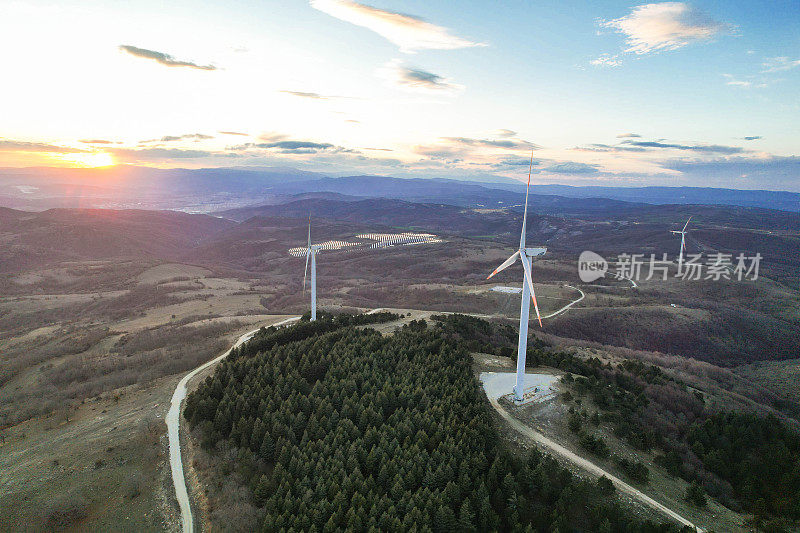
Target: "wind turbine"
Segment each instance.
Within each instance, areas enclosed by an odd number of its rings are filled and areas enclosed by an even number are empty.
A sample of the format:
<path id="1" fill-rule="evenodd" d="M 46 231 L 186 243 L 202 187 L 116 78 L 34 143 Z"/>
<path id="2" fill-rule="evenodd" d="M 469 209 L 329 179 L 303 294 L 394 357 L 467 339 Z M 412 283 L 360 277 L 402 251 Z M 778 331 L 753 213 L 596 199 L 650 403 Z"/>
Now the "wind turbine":
<path id="1" fill-rule="evenodd" d="M 309 215 L 308 236 L 308 242 L 306 252 L 306 261 L 303 285 L 303 289 L 305 293 L 306 280 L 308 275 L 309 257 L 311 264 L 311 321 L 316 321 L 316 254 L 321 249 L 321 245 L 312 245 L 311 240 L 311 218 Z"/>
<path id="2" fill-rule="evenodd" d="M 671 233 L 676 234 L 681 234 L 681 243 L 679 256 L 678 269 L 678 274 L 680 274 L 682 270 L 683 257 L 683 253 L 686 248 L 685 245 L 685 241 L 686 229 L 692 217 L 690 216 L 682 230 L 678 231 L 672 230 Z"/>
<path id="3" fill-rule="evenodd" d="M 529 191 L 532 168 L 533 154 L 532 150 L 526 193 L 525 204 L 519 249 L 488 276 L 487 280 L 516 262 L 518 257 L 521 261 L 524 272 L 522 291 L 517 361 L 516 382 L 514 389 L 514 397 L 516 401 L 522 401 L 524 392 L 525 369 L 529 315 L 529 297 L 533 300 L 535 310 L 540 327 L 542 327 L 541 318 L 532 281 L 531 268 L 531 259 L 545 254 L 547 249 L 542 247 L 534 248 L 527 248 L 525 243 L 526 237 L 526 223 Z"/>

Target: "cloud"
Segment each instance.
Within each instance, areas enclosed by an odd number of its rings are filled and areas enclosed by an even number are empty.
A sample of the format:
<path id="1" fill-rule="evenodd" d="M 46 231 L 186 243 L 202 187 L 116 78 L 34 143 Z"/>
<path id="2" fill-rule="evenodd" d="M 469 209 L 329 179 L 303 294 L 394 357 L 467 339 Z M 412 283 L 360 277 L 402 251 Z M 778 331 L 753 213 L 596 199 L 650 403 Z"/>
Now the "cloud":
<path id="1" fill-rule="evenodd" d="M 531 159 L 528 157 L 513 156 L 509 156 L 501 159 L 497 162 L 492 164 L 492 167 L 496 168 L 509 167 L 529 167 L 531 164 Z M 543 161 L 534 159 L 533 162 L 533 166 L 539 165 Z"/>
<path id="2" fill-rule="evenodd" d="M 632 146 L 612 145 L 595 143 L 585 146 L 579 146 L 572 149 L 576 151 L 593 152 L 643 152 L 647 150 L 645 148 Z"/>
<path id="3" fill-rule="evenodd" d="M 745 152 L 743 148 L 739 147 L 719 145 L 689 145 L 670 143 L 666 143 L 658 141 L 638 141 L 626 140 L 622 143 L 638 147 L 646 148 L 675 149 L 689 151 L 711 153 L 732 154 Z"/>
<path id="4" fill-rule="evenodd" d="M 279 92 L 288 94 L 299 97 L 313 99 L 327 99 L 330 97 L 320 95 L 319 93 L 311 92 L 307 92 L 286 90 L 282 90 Z"/>
<path id="5" fill-rule="evenodd" d="M 416 68 L 412 68 L 405 66 L 398 60 L 392 60 L 381 68 L 378 72 L 378 75 L 390 83 L 402 89 L 413 92 L 419 92 L 433 94 L 455 95 L 463 91 L 464 87 L 449 80 L 439 75 Z"/>
<path id="6" fill-rule="evenodd" d="M 246 133 L 237 132 L 233 131 L 218 131 L 218 133 L 226 135 L 243 136 L 250 136 Z"/>
<path id="7" fill-rule="evenodd" d="M 499 129 L 494 132 L 494 136 L 504 138 L 515 137 L 517 134 L 517 132 L 509 129 Z"/>
<path id="8" fill-rule="evenodd" d="M 369 29 L 385 38 L 399 47 L 402 52 L 409 53 L 426 49 L 449 50 L 486 45 L 470 41 L 450 34 L 448 29 L 427 22 L 415 16 L 379 9 L 371 6 L 348 0 L 311 0 L 312 7 L 339 19 Z"/>
<path id="9" fill-rule="evenodd" d="M 115 144 L 115 142 L 113 141 L 101 139 L 82 139 L 78 141 L 85 144 Z"/>
<path id="10" fill-rule="evenodd" d="M 267 142 L 274 142 L 286 139 L 288 138 L 288 135 L 280 133 L 274 132 L 265 132 L 258 136 L 260 141 Z"/>
<path id="11" fill-rule="evenodd" d="M 165 53 L 156 51 L 139 48 L 131 45 L 120 45 L 119 49 L 133 56 L 154 60 L 160 64 L 169 67 L 186 67 L 201 70 L 212 71 L 218 68 L 212 65 L 201 65 L 191 62 L 177 60 L 170 55 Z"/>
<path id="12" fill-rule="evenodd" d="M 768 73 L 789 70 L 800 66 L 800 59 L 790 59 L 784 56 L 769 58 L 762 63 L 763 71 L 761 72 Z"/>
<path id="13" fill-rule="evenodd" d="M 456 144 L 474 147 L 505 148 L 506 149 L 523 149 L 527 150 L 538 149 L 541 147 L 527 141 L 521 140 L 503 140 L 481 139 L 462 137 L 443 137 L 442 140 L 448 143 Z"/>
<path id="14" fill-rule="evenodd" d="M 128 160 L 141 161 L 155 161 L 177 159 L 193 159 L 206 158 L 218 155 L 212 152 L 200 150 L 189 150 L 166 148 L 150 148 L 138 149 L 112 148 L 107 150 L 114 155 Z"/>
<path id="15" fill-rule="evenodd" d="M 174 136 L 174 135 L 165 136 L 158 139 L 151 139 L 147 140 L 139 141 L 139 144 L 157 143 L 164 142 L 172 142 L 184 140 L 191 140 L 198 141 L 211 139 L 215 138 L 213 136 L 197 133 L 190 134 L 186 134 Z"/>
<path id="16" fill-rule="evenodd" d="M 634 133 L 621 133 L 623 134 L 619 134 L 615 137 L 620 138 L 641 138 L 642 136 L 638 134 Z"/>
<path id="17" fill-rule="evenodd" d="M 466 137 L 441 137 L 435 144 L 427 145 L 418 145 L 413 148 L 414 153 L 435 159 L 460 160 L 481 149 L 504 150 L 521 150 L 528 151 L 541 148 L 529 141 L 513 139 L 486 139 Z"/>
<path id="18" fill-rule="evenodd" d="M 618 54 L 613 55 L 607 54 L 601 54 L 598 58 L 591 60 L 590 63 L 595 66 L 618 67 L 622 65 L 622 62 L 619 58 Z"/>
<path id="19" fill-rule="evenodd" d="M 265 134 L 260 137 L 267 142 L 255 143 L 248 143 L 241 145 L 228 147 L 227 150 L 237 152 L 259 149 L 273 151 L 286 154 L 311 154 L 320 152 L 337 153 L 358 153 L 357 151 L 329 143 L 323 143 L 305 140 L 285 140 L 285 135 L 272 133 L 274 134 Z"/>
<path id="20" fill-rule="evenodd" d="M 726 85 L 747 88 L 753 87 L 758 88 L 764 88 L 768 86 L 768 82 L 763 80 L 758 82 L 752 81 L 755 76 L 747 76 L 750 80 L 740 80 L 736 79 L 733 75 L 726 73 L 721 75 L 726 78 Z"/>
<path id="21" fill-rule="evenodd" d="M 435 159 L 443 159 L 452 160 L 464 158 L 469 152 L 467 148 L 442 145 L 436 145 L 428 146 L 420 145 L 414 147 L 413 150 L 416 154 L 429 157 Z"/>
<path id="22" fill-rule="evenodd" d="M 761 136 L 746 136 L 741 139 L 748 141 L 757 140 L 764 138 Z"/>
<path id="23" fill-rule="evenodd" d="M 731 74 L 722 74 L 727 80 L 725 84 L 731 86 L 748 87 L 752 87 L 752 81 L 739 80 L 735 79 Z"/>
<path id="24" fill-rule="evenodd" d="M 549 166 L 543 169 L 544 171 L 561 174 L 583 174 L 596 173 L 598 170 L 598 166 L 579 162 L 561 162 Z"/>
<path id="25" fill-rule="evenodd" d="M 59 146 L 45 143 L 20 141 L 0 139 L 0 151 L 7 152 L 39 152 L 62 153 L 89 153 L 89 150 L 63 146 Z"/>
<path id="26" fill-rule="evenodd" d="M 344 98 L 348 98 L 348 97 L 332 95 L 324 95 L 314 92 L 310 92 L 287 90 L 281 90 L 279 92 L 303 98 L 321 100 L 335 99 Z"/>
<path id="27" fill-rule="evenodd" d="M 316 150 L 331 148 L 335 145 L 328 143 L 320 143 L 309 141 L 278 141 L 280 142 L 264 143 L 255 145 L 256 147 L 263 148 L 278 148 L 286 150 L 313 149 Z"/>
<path id="28" fill-rule="evenodd" d="M 714 21 L 701 12 L 683 2 L 665 2 L 641 5 L 633 8 L 630 14 L 620 18 L 601 22 L 601 27 L 608 28 L 625 35 L 628 46 L 625 52 L 641 54 L 679 49 L 689 44 L 708 40 L 719 34 L 730 31 L 731 27 L 727 24 Z"/>

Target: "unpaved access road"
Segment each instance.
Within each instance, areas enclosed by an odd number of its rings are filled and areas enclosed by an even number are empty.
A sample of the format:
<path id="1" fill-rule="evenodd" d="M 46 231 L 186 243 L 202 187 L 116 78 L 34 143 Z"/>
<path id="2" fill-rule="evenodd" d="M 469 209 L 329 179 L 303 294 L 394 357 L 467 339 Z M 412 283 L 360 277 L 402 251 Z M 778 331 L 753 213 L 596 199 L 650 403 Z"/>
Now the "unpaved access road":
<path id="1" fill-rule="evenodd" d="M 482 372 L 480 378 L 489 400 L 494 408 L 515 430 L 556 454 L 583 469 L 597 476 L 604 476 L 611 480 L 616 488 L 683 525 L 694 528 L 702 533 L 704 530 L 677 513 L 660 503 L 588 460 L 574 453 L 525 424 L 506 411 L 499 403 L 499 399 L 511 391 L 515 381 L 515 372 Z M 526 373 L 526 382 L 537 383 L 542 380 L 543 375 L 534 373 Z"/>
<path id="2" fill-rule="evenodd" d="M 165 419 L 168 429 L 169 452 L 171 472 L 177 500 L 180 508 L 182 529 L 183 533 L 190 533 L 194 532 L 193 517 L 188 492 L 186 487 L 180 447 L 180 416 L 182 403 L 187 393 L 187 383 L 201 371 L 217 363 L 229 355 L 232 349 L 248 341 L 260 328 L 246 333 L 239 337 L 233 347 L 221 355 L 203 364 L 186 374 L 179 382 L 172 397 L 170 407 Z M 284 325 L 299 319 L 301 317 L 292 317 L 271 325 L 277 326 Z"/>

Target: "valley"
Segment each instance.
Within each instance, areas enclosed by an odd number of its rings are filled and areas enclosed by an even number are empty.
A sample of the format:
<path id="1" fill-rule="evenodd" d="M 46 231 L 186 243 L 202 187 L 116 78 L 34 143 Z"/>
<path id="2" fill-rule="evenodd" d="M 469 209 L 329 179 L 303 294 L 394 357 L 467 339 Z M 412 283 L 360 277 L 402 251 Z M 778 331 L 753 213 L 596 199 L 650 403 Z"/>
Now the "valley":
<path id="1" fill-rule="evenodd" d="M 308 211 L 313 209 L 314 241 L 342 241 L 355 235 L 407 231 L 435 233 L 443 242 L 372 250 L 324 251 L 318 257 L 318 303 L 325 311 L 344 312 L 379 308 L 400 309 L 420 320 L 439 313 L 466 313 L 513 326 L 519 318 L 519 294 L 492 291 L 496 286 L 520 286 L 512 268 L 485 282 L 486 275 L 510 253 L 519 216 L 513 209 L 484 212 L 392 200 L 326 204 L 312 199 L 261 210 L 257 216 L 240 221 L 170 212 L 62 210 L 38 213 L 5 210 L 0 269 L 0 326 L 2 330 L 0 441 L 9 475 L 1 482 L 15 506 L 0 509 L 0 523 L 52 524 L 62 519 L 101 529 L 132 516 L 131 505 L 137 506 L 137 530 L 178 529 L 180 516 L 171 481 L 164 417 L 177 381 L 186 372 L 219 355 L 243 332 L 305 312 L 308 300 L 302 289 L 303 258 L 291 257 L 289 250 L 305 243 Z M 670 252 L 669 225 L 658 222 L 597 221 L 550 215 L 530 215 L 528 242 L 546 244 L 549 254 L 534 263 L 533 276 L 545 329 L 531 323 L 531 335 L 566 351 L 615 362 L 632 359 L 656 365 L 707 395 L 709 405 L 778 417 L 791 426 L 800 412 L 793 389 L 758 369 L 789 367 L 796 355 L 797 290 L 782 276 L 796 268 L 791 255 L 765 255 L 762 276 L 754 282 L 640 279 L 635 283 L 607 278 L 586 284 L 577 279 L 576 259 L 584 244 L 601 253 L 635 244 L 634 253 Z M 736 251 L 709 231 L 761 236 L 755 229 L 724 230 L 712 220 L 699 226 L 688 246 Z M 672 506 L 688 511 L 682 502 L 684 485 L 652 466 L 652 457 L 629 447 L 625 453 L 646 460 Z M 195 443 L 191 456 L 205 466 L 191 478 L 211 481 L 217 461 Z M 79 435 L 96 453 L 75 455 L 75 445 L 40 446 L 41 442 L 70 442 Z M 739 527 L 749 520 L 710 503 L 718 520 L 727 515 Z M 75 479 L 75 472 L 84 472 L 70 491 L 60 490 L 59 479 Z M 135 487 L 119 489 L 134 470 Z M 566 446 L 573 439 L 568 432 L 556 436 Z M 640 510 L 651 519 L 660 520 L 659 512 Z M 605 466 L 622 480 L 618 465 Z M 22 477 L 18 465 L 36 477 Z M 763 303 L 750 305 L 757 293 Z"/>

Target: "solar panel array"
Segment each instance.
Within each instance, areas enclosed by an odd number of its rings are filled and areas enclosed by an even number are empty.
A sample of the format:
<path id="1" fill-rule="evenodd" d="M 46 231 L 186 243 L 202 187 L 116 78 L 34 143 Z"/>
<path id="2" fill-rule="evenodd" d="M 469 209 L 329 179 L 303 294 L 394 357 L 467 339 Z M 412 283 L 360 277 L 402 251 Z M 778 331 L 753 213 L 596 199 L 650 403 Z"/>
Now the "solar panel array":
<path id="1" fill-rule="evenodd" d="M 418 233 L 405 232 L 401 233 L 380 233 L 358 234 L 355 238 L 365 241 L 374 241 L 372 242 L 355 242 L 334 240 L 312 245 L 315 249 L 321 251 L 325 250 L 332 251 L 345 251 L 360 248 L 376 249 L 397 246 L 428 244 L 439 243 L 444 242 L 437 235 L 426 233 Z M 289 254 L 294 257 L 303 257 L 306 253 L 307 247 L 295 247 L 288 250 Z"/>

